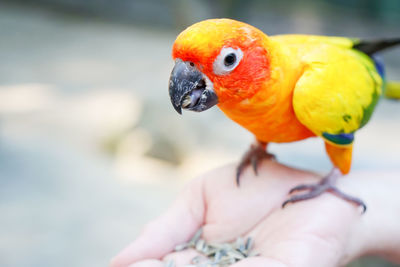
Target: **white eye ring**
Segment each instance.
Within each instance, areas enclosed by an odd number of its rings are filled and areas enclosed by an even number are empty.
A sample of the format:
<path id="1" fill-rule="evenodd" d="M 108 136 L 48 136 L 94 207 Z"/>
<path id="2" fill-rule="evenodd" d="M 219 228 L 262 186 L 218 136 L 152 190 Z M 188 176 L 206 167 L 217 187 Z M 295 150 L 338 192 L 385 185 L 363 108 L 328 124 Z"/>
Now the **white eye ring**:
<path id="1" fill-rule="evenodd" d="M 222 48 L 220 53 L 215 60 L 213 64 L 213 72 L 217 75 L 225 75 L 229 73 L 237 67 L 243 56 L 243 53 L 240 48 L 235 49 L 230 47 L 225 47 L 223 48 Z"/>

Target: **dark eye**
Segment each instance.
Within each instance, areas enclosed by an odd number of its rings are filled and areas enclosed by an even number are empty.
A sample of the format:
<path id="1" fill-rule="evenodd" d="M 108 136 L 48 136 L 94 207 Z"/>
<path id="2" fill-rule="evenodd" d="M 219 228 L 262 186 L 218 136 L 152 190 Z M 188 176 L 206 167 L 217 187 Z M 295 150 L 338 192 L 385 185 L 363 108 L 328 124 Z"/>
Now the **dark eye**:
<path id="1" fill-rule="evenodd" d="M 220 53 L 216 58 L 213 63 L 213 70 L 214 74 L 219 75 L 225 75 L 229 73 L 235 69 L 238 65 L 243 57 L 243 53 L 240 48 L 235 49 L 231 47 L 223 47 L 220 52 Z"/>
<path id="2" fill-rule="evenodd" d="M 231 53 L 227 55 L 224 59 L 224 64 L 225 66 L 229 66 L 233 65 L 236 61 L 236 55 L 233 53 Z"/>

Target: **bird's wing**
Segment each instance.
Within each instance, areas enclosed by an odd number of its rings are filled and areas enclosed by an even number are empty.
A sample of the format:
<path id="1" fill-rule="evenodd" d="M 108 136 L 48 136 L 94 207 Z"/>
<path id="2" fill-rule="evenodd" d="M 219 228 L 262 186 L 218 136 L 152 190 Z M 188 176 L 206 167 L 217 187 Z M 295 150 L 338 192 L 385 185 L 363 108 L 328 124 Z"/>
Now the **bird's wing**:
<path id="1" fill-rule="evenodd" d="M 351 144 L 354 138 L 353 133 L 367 123 L 380 96 L 382 91 L 382 80 L 377 71 L 372 60 L 364 54 L 355 50 L 329 45 L 324 45 L 316 47 L 316 49 L 304 56 L 304 70 L 295 87 L 293 97 L 293 105 L 295 113 L 300 122 L 317 135 L 322 137 L 329 142 L 339 145 L 347 145 Z"/>
<path id="2" fill-rule="evenodd" d="M 355 38 L 340 37 L 332 36 L 307 35 L 295 34 L 285 34 L 283 35 L 278 35 L 270 36 L 271 39 L 276 40 L 285 44 L 288 45 L 292 44 L 296 46 L 302 45 L 320 45 L 327 44 L 338 47 L 347 49 L 351 49 L 355 44 L 359 42 L 359 40 Z"/>
<path id="3" fill-rule="evenodd" d="M 377 52 L 392 47 L 400 45 L 400 37 L 394 38 L 389 38 L 370 40 L 365 40 L 357 38 L 330 36 L 309 35 L 293 34 L 285 34 L 283 35 L 278 35 L 270 36 L 270 38 L 277 40 L 286 44 L 296 44 L 294 45 L 305 44 L 309 45 L 312 44 L 327 44 L 343 48 L 354 49 L 360 51 L 369 56 L 371 56 Z"/>

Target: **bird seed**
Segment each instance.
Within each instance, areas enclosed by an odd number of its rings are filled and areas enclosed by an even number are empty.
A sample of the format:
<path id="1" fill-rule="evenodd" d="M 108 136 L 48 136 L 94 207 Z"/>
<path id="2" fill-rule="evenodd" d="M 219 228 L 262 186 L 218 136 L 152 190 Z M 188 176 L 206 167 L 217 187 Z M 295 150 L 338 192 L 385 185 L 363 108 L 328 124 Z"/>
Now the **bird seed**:
<path id="1" fill-rule="evenodd" d="M 250 237 L 245 240 L 239 236 L 235 242 L 229 243 L 208 243 L 203 239 L 201 237 L 202 233 L 202 229 L 199 229 L 189 242 L 177 245 L 174 251 L 182 251 L 188 249 L 194 249 L 200 254 L 192 259 L 190 264 L 189 264 L 184 267 L 226 267 L 246 258 L 257 256 L 260 254 L 253 251 L 253 239 Z M 176 267 L 175 263 L 172 259 L 165 263 L 165 267 Z"/>

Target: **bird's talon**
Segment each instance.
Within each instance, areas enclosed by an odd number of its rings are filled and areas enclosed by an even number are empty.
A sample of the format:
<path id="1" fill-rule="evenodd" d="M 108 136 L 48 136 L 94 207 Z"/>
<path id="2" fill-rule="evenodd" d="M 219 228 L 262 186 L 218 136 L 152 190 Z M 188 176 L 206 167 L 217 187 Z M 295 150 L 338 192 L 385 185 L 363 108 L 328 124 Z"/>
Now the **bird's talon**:
<path id="1" fill-rule="evenodd" d="M 281 208 L 284 209 L 286 205 L 290 203 L 290 200 L 287 200 L 283 202 Z"/>
<path id="2" fill-rule="evenodd" d="M 360 207 L 362 207 L 362 214 L 364 214 L 366 212 L 367 208 L 366 204 L 360 199 L 359 198 L 348 195 L 340 191 L 335 187 L 331 186 L 327 191 L 329 191 L 336 195 L 337 196 L 356 205 Z"/>
<path id="3" fill-rule="evenodd" d="M 246 166 L 251 164 L 254 172 L 257 177 L 258 173 L 258 167 L 260 162 L 264 159 L 269 159 L 274 158 L 276 157 L 272 154 L 266 152 L 266 144 L 260 143 L 256 143 L 258 144 L 252 144 L 250 147 L 249 151 L 246 152 L 237 168 L 236 175 L 236 182 L 239 187 L 240 181 L 240 176 L 242 172 Z"/>
<path id="4" fill-rule="evenodd" d="M 242 171 L 242 169 L 240 166 L 237 168 L 236 177 L 236 183 L 239 188 L 240 185 L 240 175 Z"/>
<path id="5" fill-rule="evenodd" d="M 300 185 L 293 188 L 289 191 L 289 194 L 291 194 L 297 191 L 309 190 L 313 190 L 315 187 L 316 186 L 309 184 L 311 185 Z"/>
<path id="6" fill-rule="evenodd" d="M 293 196 L 287 200 L 283 202 L 282 207 L 283 208 L 289 203 L 293 203 L 314 198 L 320 195 L 325 192 L 330 192 L 339 197 L 347 201 L 362 207 L 364 214 L 367 208 L 363 201 L 356 197 L 351 196 L 342 192 L 337 188 L 335 186 L 336 180 L 339 176 L 335 168 L 333 171 L 318 183 L 312 184 L 299 185 L 293 188 L 289 192 L 289 194 L 299 191 L 306 190 L 310 190 L 309 192 L 302 194 Z"/>
<path id="7" fill-rule="evenodd" d="M 254 172 L 257 177 L 258 174 L 257 168 L 258 166 L 258 161 L 257 157 L 253 156 L 251 159 L 251 164 Z"/>

